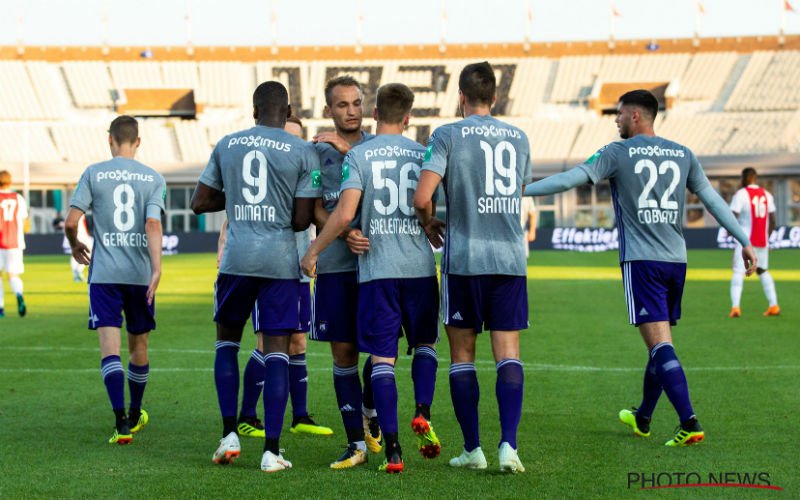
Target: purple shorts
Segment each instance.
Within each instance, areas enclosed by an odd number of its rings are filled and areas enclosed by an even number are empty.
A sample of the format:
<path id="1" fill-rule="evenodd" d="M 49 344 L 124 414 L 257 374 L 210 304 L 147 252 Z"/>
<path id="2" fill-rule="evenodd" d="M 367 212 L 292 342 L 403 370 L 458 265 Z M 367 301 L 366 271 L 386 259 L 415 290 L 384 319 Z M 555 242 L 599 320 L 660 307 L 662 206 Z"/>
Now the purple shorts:
<path id="1" fill-rule="evenodd" d="M 311 306 L 310 283 L 306 282 L 298 282 L 299 286 L 298 288 L 299 292 L 299 323 L 296 332 L 302 333 L 306 333 L 310 331 L 311 319 Z"/>
<path id="2" fill-rule="evenodd" d="M 435 344 L 438 340 L 439 298 L 436 276 L 430 277 L 398 279 L 380 279 L 360 284 L 359 293 L 358 343 L 360 351 L 378 356 L 396 358 L 398 354 L 398 339 L 405 334 L 410 349 L 422 344 Z"/>
<path id="3" fill-rule="evenodd" d="M 526 276 L 493 275 L 483 275 L 469 276 L 449 274 L 442 274 L 442 313 L 444 324 L 458 328 L 470 328 L 479 333 L 484 329 L 491 331 L 514 331 L 526 329 L 529 325 L 528 314 L 527 280 Z"/>
<path id="4" fill-rule="evenodd" d="M 623 277 L 623 281 L 630 323 L 637 326 L 644 323 L 663 321 L 668 321 L 674 326 L 681 315 L 681 300 L 685 282 L 686 268 L 686 263 L 677 263 L 653 261 L 630 261 L 621 263 Z"/>
<path id="5" fill-rule="evenodd" d="M 319 341 L 357 343 L 357 324 L 358 290 L 357 271 L 321 274 L 316 276 L 312 304 L 311 332 L 309 338 Z"/>
<path id="6" fill-rule="evenodd" d="M 89 284 L 89 319 L 88 328 L 92 330 L 102 327 L 112 327 L 121 328 L 123 321 L 122 313 L 124 312 L 126 328 L 127 332 L 134 335 L 146 333 L 155 329 L 155 300 L 152 305 L 147 304 L 146 294 L 148 287 L 144 285 L 116 284 Z"/>
<path id="7" fill-rule="evenodd" d="M 252 316 L 254 331 L 277 336 L 289 335 L 295 332 L 299 324 L 299 310 L 298 279 L 275 279 L 235 275 L 220 273 L 215 284 L 215 308 L 214 321 L 221 324 L 243 327 L 249 317 Z"/>

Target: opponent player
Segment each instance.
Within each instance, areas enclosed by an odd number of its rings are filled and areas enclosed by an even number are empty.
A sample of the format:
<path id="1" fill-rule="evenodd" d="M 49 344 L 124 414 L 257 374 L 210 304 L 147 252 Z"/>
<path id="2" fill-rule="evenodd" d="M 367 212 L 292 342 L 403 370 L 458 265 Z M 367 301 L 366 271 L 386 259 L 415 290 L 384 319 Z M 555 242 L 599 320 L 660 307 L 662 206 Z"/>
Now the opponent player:
<path id="1" fill-rule="evenodd" d="M 72 252 L 69 241 L 65 236 L 62 243 L 65 253 L 70 254 L 70 267 L 74 282 L 85 282 L 83 274 L 86 266 L 77 262 L 71 254 Z M 90 254 L 93 247 L 94 241 L 89 231 L 86 217 L 85 216 L 78 222 L 78 240 L 85 244 L 89 248 Z M 64 226 L 63 221 L 59 226 L 62 231 Z"/>
<path id="2" fill-rule="evenodd" d="M 450 466 L 483 469 L 488 465 L 480 445 L 478 422 L 479 387 L 474 363 L 477 334 L 485 328 L 491 331 L 491 341 L 497 369 L 496 393 L 502 433 L 498 451 L 500 471 L 521 472 L 525 470 L 518 457 L 516 437 L 521 414 L 523 391 L 523 372 L 519 349 L 519 331 L 528 327 L 528 310 L 525 248 L 527 244 L 520 222 L 521 195 L 524 184 L 532 181 L 529 142 L 523 131 L 491 116 L 490 112 L 495 100 L 496 81 L 493 70 L 487 62 L 466 65 L 459 76 L 459 105 L 464 120 L 435 129 L 429 143 L 414 203 L 421 225 L 428 226 L 432 216 L 431 198 L 438 184 L 443 181 L 447 204 L 447 230 L 442 261 L 442 314 L 451 349 L 450 384 L 452 401 L 464 438 L 464 452 L 450 461 Z"/>
<path id="3" fill-rule="evenodd" d="M 335 240 L 320 256 L 313 294 L 311 339 L 330 342 L 333 360 L 334 387 L 349 445 L 344 455 L 330 466 L 334 468 L 346 468 L 366 462 L 365 447 L 375 453 L 381 451 L 381 436 L 372 396 L 371 381 L 372 364 L 368 358 L 363 371 L 363 393 L 358 371 L 359 355 L 356 332 L 358 295 L 357 272 L 357 257 L 348 247 L 347 240 L 356 245 L 363 244 L 360 231 L 347 229 L 340 239 Z M 321 164 L 321 191 L 315 207 L 315 221 L 319 232 L 323 228 L 329 215 L 337 205 L 343 173 L 343 158 L 353 146 L 368 140 L 374 137 L 362 131 L 363 112 L 362 107 L 363 94 L 360 84 L 351 76 L 340 76 L 327 82 L 325 89 L 325 115 L 332 118 L 335 130 L 318 134 L 313 139 Z"/>
<path id="4" fill-rule="evenodd" d="M 316 191 L 311 185 L 319 166 L 313 147 L 283 130 L 290 111 L 287 91 L 281 83 L 272 81 L 259 84 L 253 95 L 253 114 L 257 126 L 224 137 L 217 143 L 193 195 L 191 206 L 196 214 L 226 210 L 228 218 L 227 239 L 215 288 L 215 320 L 217 327 L 215 378 L 223 425 L 223 436 L 212 458 L 215 463 L 226 464 L 240 456 L 240 446 L 237 431 L 237 404 L 239 384 L 238 352 L 244 326 L 250 314 L 264 353 L 264 378 L 265 444 L 260 470 L 273 473 L 292 466 L 280 453 L 279 441 L 284 414 L 289 395 L 289 349 L 291 336 L 299 325 L 299 312 L 297 249 L 294 232 L 306 229 L 310 223 Z"/>
<path id="5" fill-rule="evenodd" d="M 686 250 L 682 227 L 686 189 L 697 195 L 708 210 L 744 247 L 742 254 L 748 276 L 755 270 L 756 256 L 746 234 L 738 224 L 723 200 L 711 186 L 695 155 L 686 147 L 655 135 L 653 125 L 658 109 L 658 100 L 648 90 L 635 90 L 620 96 L 616 123 L 622 140 L 607 145 L 578 167 L 535 183 L 527 188 L 525 194 L 537 196 L 557 193 L 587 183 L 595 184 L 606 178 L 610 181 L 620 242 L 619 252 L 630 323 L 638 327 L 649 353 L 643 384 L 643 400 L 637 409 L 620 411 L 619 418 L 639 436 L 648 436 L 652 414 L 663 389 L 678 414 L 681 426 L 674 437 L 664 444 L 671 447 L 691 445 L 701 442 L 705 435 L 692 407 L 686 377 L 673 347 L 671 328 L 681 316 L 681 303 L 686 271 Z"/>
<path id="6" fill-rule="evenodd" d="M 420 452 L 427 458 L 438 457 L 440 450 L 440 443 L 430 423 L 430 412 L 438 363 L 435 348 L 438 337 L 438 319 L 439 301 L 434 257 L 426 235 L 416 221 L 411 203 L 425 149 L 401 134 L 409 121 L 414 95 L 406 85 L 394 83 L 382 86 L 378 91 L 375 116 L 378 137 L 352 148 L 345 158 L 339 203 L 321 233 L 309 248 L 301 263 L 304 272 L 313 277 L 319 254 L 349 226 L 360 209 L 360 229 L 369 242 L 368 250 L 358 256 L 358 275 L 359 289 L 358 346 L 360 350 L 371 354 L 373 369 L 371 377 L 378 418 L 383 434 L 386 458 L 380 470 L 392 473 L 402 472 L 404 467 L 398 435 L 397 396 L 394 367 L 398 354 L 398 338 L 405 332 L 409 348 L 415 350 L 412 366 L 416 406 L 412 427 L 417 434 Z M 425 230 L 441 245 L 435 219 Z M 354 462 L 359 452 L 351 441 L 347 454 Z"/>
<path id="7" fill-rule="evenodd" d="M 762 315 L 767 316 L 778 316 L 781 311 L 778 304 L 774 281 L 768 269 L 769 236 L 776 226 L 775 215 L 776 208 L 772 194 L 757 185 L 757 173 L 754 168 L 749 167 L 742 170 L 741 187 L 734 195 L 730 207 L 744 231 L 750 235 L 749 239 L 756 253 L 758 265 L 756 271 L 770 306 Z M 731 294 L 732 306 L 729 316 L 733 318 L 741 316 L 740 304 L 744 280 L 745 270 L 742 257 L 742 247 L 737 243 L 734 251 L 733 266 L 733 273 L 731 283 Z"/>
<path id="8" fill-rule="evenodd" d="M 538 219 L 535 203 L 532 196 L 523 196 L 521 205 L 520 222 L 526 237 L 525 254 L 527 260 L 530 250 L 530 243 L 534 242 L 536 238 Z"/>
<path id="9" fill-rule="evenodd" d="M 289 352 L 289 390 L 293 414 L 293 423 L 289 432 L 319 435 L 332 435 L 333 431 L 329 428 L 317 424 L 309 415 L 307 408 L 308 374 L 306 362 L 306 335 L 310 329 L 310 278 L 301 275 L 299 283 L 299 322 L 296 333 L 292 334 Z M 239 435 L 261 438 L 265 437 L 263 425 L 257 416 L 257 404 L 264 387 L 264 369 L 263 346 L 260 342 L 253 351 L 246 365 L 242 381 L 242 400 L 237 429 Z M 312 227 L 295 234 L 298 251 L 298 262 L 310 244 Z M 302 122 L 294 115 L 290 115 L 283 130 L 299 138 L 303 137 Z M 218 269 L 223 253 L 226 237 L 227 219 L 222 226 L 218 243 Z"/>
<path id="10" fill-rule="evenodd" d="M 19 316 L 25 317 L 27 310 L 23 294 L 23 282 L 19 275 L 24 274 L 23 252 L 25 248 L 24 231 L 24 223 L 28 216 L 27 204 L 21 195 L 11 190 L 12 178 L 8 171 L 4 170 L 0 172 L 0 319 L 5 316 L 4 306 L 3 273 L 7 274 L 12 290 L 16 296 Z"/>
<path id="11" fill-rule="evenodd" d="M 89 274 L 89 328 L 98 332 L 101 355 L 101 371 L 116 420 L 114 433 L 109 443 L 127 444 L 149 421 L 149 416 L 141 406 L 149 372 L 148 345 L 149 332 L 155 329 L 155 294 L 161 278 L 162 236 L 161 218 L 165 208 L 166 182 L 160 174 L 134 159 L 140 143 L 137 120 L 129 116 L 120 116 L 113 120 L 109 129 L 109 143 L 113 159 L 89 166 L 83 173 L 76 188 L 65 223 L 65 233 L 76 261 L 85 265 L 91 262 Z M 125 415 L 125 375 L 120 358 L 123 311 L 128 335 L 129 362 L 127 375 L 130 398 L 129 414 Z M 80 220 L 89 209 L 93 214 L 93 227 L 95 242 L 91 256 L 89 247 L 78 238 Z"/>

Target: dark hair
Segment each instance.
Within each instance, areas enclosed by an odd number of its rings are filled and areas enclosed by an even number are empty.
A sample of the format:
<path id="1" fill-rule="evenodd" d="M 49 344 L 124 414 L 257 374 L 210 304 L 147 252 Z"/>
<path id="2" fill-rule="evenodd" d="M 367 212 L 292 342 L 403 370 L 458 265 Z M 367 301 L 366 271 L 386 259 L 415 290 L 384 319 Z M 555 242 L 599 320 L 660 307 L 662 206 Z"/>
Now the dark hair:
<path id="1" fill-rule="evenodd" d="M 644 89 L 639 89 L 625 93 L 619 98 L 619 102 L 623 105 L 631 105 L 639 107 L 645 110 L 654 121 L 658 113 L 659 105 L 657 98 L 649 91 Z"/>
<path id="2" fill-rule="evenodd" d="M 301 127 L 304 127 L 300 118 L 294 114 L 292 114 L 285 120 L 288 122 L 294 123 Z"/>
<path id="3" fill-rule="evenodd" d="M 10 172 L 6 170 L 2 170 L 4 171 L 0 171 L 0 187 L 9 186 L 10 186 L 12 182 L 12 178 Z"/>
<path id="4" fill-rule="evenodd" d="M 138 131 L 138 123 L 136 119 L 127 115 L 120 115 L 111 122 L 108 132 L 116 143 L 120 145 L 125 144 L 133 144 L 139 136 Z"/>
<path id="5" fill-rule="evenodd" d="M 746 180 L 757 176 L 757 171 L 752 167 L 747 167 L 742 170 L 741 174 L 742 176 L 742 180 L 746 181 Z"/>
<path id="6" fill-rule="evenodd" d="M 258 112 L 259 119 L 271 118 L 272 119 L 285 119 L 288 113 L 289 107 L 289 98 L 287 89 L 280 82 L 274 81 L 269 81 L 260 84 L 255 90 L 253 96 L 253 106 Z"/>
<path id="7" fill-rule="evenodd" d="M 459 81 L 459 88 L 466 98 L 469 105 L 491 105 L 495 95 L 496 87 L 496 80 L 494 72 L 490 64 L 486 61 L 483 62 L 470 64 L 464 67 L 460 74 Z"/>
<path id="8" fill-rule="evenodd" d="M 336 86 L 355 87 L 360 91 L 362 91 L 361 84 L 356 79 L 349 75 L 343 75 L 329 80 L 326 84 L 324 91 L 325 99 L 328 106 L 332 106 L 332 94 L 333 90 Z"/>
<path id="9" fill-rule="evenodd" d="M 404 118 L 411 110 L 414 100 L 414 93 L 405 85 L 401 83 L 390 83 L 382 86 L 378 89 L 376 101 L 378 120 L 388 123 L 396 124 L 402 122 Z"/>

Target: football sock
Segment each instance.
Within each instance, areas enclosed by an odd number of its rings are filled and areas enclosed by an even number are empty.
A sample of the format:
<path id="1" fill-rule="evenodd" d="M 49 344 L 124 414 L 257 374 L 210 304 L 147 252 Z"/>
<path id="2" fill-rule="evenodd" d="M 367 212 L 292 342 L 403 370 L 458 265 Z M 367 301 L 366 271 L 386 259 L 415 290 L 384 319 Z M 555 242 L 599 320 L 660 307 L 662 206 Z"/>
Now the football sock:
<path id="1" fill-rule="evenodd" d="M 684 371 L 674 351 L 673 345 L 668 342 L 662 342 L 653 347 L 650 352 L 651 357 L 655 365 L 657 377 L 663 389 L 679 416 L 681 422 L 687 421 L 695 415 L 689 397 L 688 385 Z"/>
<path id="2" fill-rule="evenodd" d="M 240 419 L 247 417 L 252 418 L 257 417 L 257 404 L 263 390 L 265 373 L 263 356 L 258 349 L 254 349 L 246 365 L 243 378 L 243 389 L 242 404 L 240 414 Z"/>
<path id="3" fill-rule="evenodd" d="M 4 288 L 3 283 L 2 276 L 0 276 L 0 310 L 4 310 Z"/>
<path id="4" fill-rule="evenodd" d="M 430 421 L 430 406 L 433 400 L 438 362 L 436 352 L 432 347 L 424 346 L 415 349 L 411 370 L 414 387 L 415 400 L 418 409 L 425 409 L 423 416 Z"/>
<path id="5" fill-rule="evenodd" d="M 377 363 L 373 365 L 371 377 L 379 425 L 384 434 L 397 433 L 398 429 L 397 404 L 398 395 L 395 380 L 394 366 L 388 363 Z"/>
<path id="6" fill-rule="evenodd" d="M 497 372 L 496 391 L 501 427 L 501 436 L 500 443 L 507 442 L 515 449 L 517 448 L 516 437 L 521 415 L 523 396 L 524 373 L 521 361 L 517 359 L 507 358 L 496 363 Z"/>
<path id="7" fill-rule="evenodd" d="M 659 398 L 663 390 L 657 375 L 655 362 L 652 358 L 648 357 L 648 362 L 645 369 L 643 383 L 643 398 L 636 412 L 637 417 L 640 417 L 649 421 L 651 418 Z"/>
<path id="8" fill-rule="evenodd" d="M 767 270 L 761 274 L 759 276 L 765 295 L 769 302 L 770 307 L 774 306 L 778 304 L 776 291 L 774 281 L 771 275 Z"/>
<path id="9" fill-rule="evenodd" d="M 11 286 L 12 290 L 15 295 L 23 295 L 23 281 L 18 277 L 13 277 L 8 279 Z"/>
<path id="10" fill-rule="evenodd" d="M 460 425 L 464 439 L 464 449 L 469 452 L 480 446 L 478 407 L 480 392 L 474 363 L 454 363 L 450 365 L 449 376 L 451 397 L 455 414 Z"/>
<path id="11" fill-rule="evenodd" d="M 306 353 L 289 356 L 289 384 L 292 407 L 294 417 L 299 417 L 308 416 L 307 404 L 308 374 L 306 360 Z"/>
<path id="12" fill-rule="evenodd" d="M 364 414 L 369 417 L 375 417 L 377 413 L 376 413 L 375 408 L 376 408 L 373 394 L 371 377 L 373 366 L 370 355 L 367 359 L 364 365 L 362 375 L 363 388 L 362 395 L 362 410 Z"/>
<path id="13" fill-rule="evenodd" d="M 238 355 L 240 343 L 227 341 L 216 341 L 216 353 L 214 369 L 214 374 L 219 406 L 223 420 L 223 437 L 232 432 L 236 432 L 236 419 L 238 402 L 239 380 Z"/>
<path id="14" fill-rule="evenodd" d="M 273 439 L 277 442 L 280 437 L 285 412 L 289 396 L 289 355 L 278 351 L 264 355 L 265 368 L 264 391 L 263 397 L 265 434 L 267 439 Z M 268 450 L 277 454 L 277 448 Z"/>
<path id="15" fill-rule="evenodd" d="M 131 414 L 139 415 L 142 404 L 143 396 L 148 379 L 149 371 L 149 364 L 139 366 L 129 362 L 128 369 L 128 384 L 130 396 L 130 410 Z"/>
<path id="16" fill-rule="evenodd" d="M 333 379 L 335 392 L 343 423 L 348 438 L 348 442 L 353 442 L 364 441 L 364 431 L 361 416 L 358 410 L 361 403 L 361 382 L 359 376 L 359 369 L 358 364 L 348 367 L 340 367 L 335 364 L 333 366 Z"/>
<path id="17" fill-rule="evenodd" d="M 101 359 L 101 370 L 103 378 L 112 407 L 113 411 L 121 410 L 124 416 L 125 406 L 124 394 L 125 374 L 120 359 L 119 355 L 111 355 Z"/>
<path id="18" fill-rule="evenodd" d="M 743 288 L 744 278 L 744 272 L 735 270 L 732 277 L 731 282 L 730 290 L 732 307 L 740 307 L 741 297 Z"/>

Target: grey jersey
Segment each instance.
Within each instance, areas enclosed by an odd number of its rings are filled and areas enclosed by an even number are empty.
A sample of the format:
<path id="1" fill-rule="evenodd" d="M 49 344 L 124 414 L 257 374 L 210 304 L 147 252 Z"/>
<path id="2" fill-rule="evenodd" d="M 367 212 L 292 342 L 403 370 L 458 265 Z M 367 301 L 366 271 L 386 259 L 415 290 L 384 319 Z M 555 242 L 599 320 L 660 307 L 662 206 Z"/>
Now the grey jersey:
<path id="1" fill-rule="evenodd" d="M 309 247 L 311 243 L 311 233 L 312 229 L 310 228 L 303 231 L 295 233 L 295 236 L 297 248 L 297 258 L 298 266 Z M 310 283 L 311 279 L 300 271 L 300 283 Z"/>
<path id="2" fill-rule="evenodd" d="M 206 167 L 199 179 L 201 183 L 218 190 L 224 190 L 226 197 L 226 209 L 228 220 L 225 249 L 220 266 L 220 273 L 278 279 L 299 279 L 296 239 L 291 226 L 294 198 L 316 198 L 319 184 L 319 165 L 317 155 L 311 145 L 279 128 L 258 126 L 226 136 L 217 143 Z"/>
<path id="3" fill-rule="evenodd" d="M 527 136 L 520 129 L 489 116 L 473 115 L 463 120 L 437 128 L 431 137 L 422 168 L 442 175 L 447 207 L 446 236 L 441 272 L 462 275 L 488 275 L 493 274 L 525 276 L 527 271 L 524 234 L 519 221 L 523 185 L 532 182 L 530 148 Z"/>
<path id="4" fill-rule="evenodd" d="M 682 221 L 686 189 L 695 193 L 710 185 L 696 156 L 686 147 L 663 138 L 638 135 L 626 140 L 611 143 L 600 150 L 579 167 L 586 172 L 593 184 L 607 178 L 610 182 L 620 243 L 619 248 L 620 261 L 652 260 L 657 261 L 686 263 L 686 249 L 682 231 Z"/>
<path id="5" fill-rule="evenodd" d="M 89 275 L 89 283 L 148 285 L 151 277 L 151 267 L 145 226 L 146 218 L 161 219 L 166 191 L 165 179 L 154 170 L 135 160 L 117 156 L 111 160 L 91 165 L 82 174 L 71 201 L 70 205 L 84 212 L 92 210 L 94 244 Z"/>
<path id="6" fill-rule="evenodd" d="M 425 149 L 417 143 L 400 135 L 379 135 L 367 143 L 356 146 L 345 157 L 343 165 L 344 178 L 341 185 L 341 190 L 354 189 L 362 191 L 360 227 L 363 233 L 370 241 L 370 251 L 358 256 L 358 275 L 360 284 L 377 279 L 427 277 L 436 275 L 435 261 L 431 247 L 416 217 L 413 202 Z"/>
<path id="7" fill-rule="evenodd" d="M 328 213 L 332 213 L 338 203 L 340 188 L 344 173 L 342 168 L 344 156 L 328 143 L 315 143 L 315 147 L 319 157 L 321 172 L 321 194 L 323 205 Z M 322 274 L 355 271 L 357 266 L 357 256 L 351 252 L 345 241 L 337 238 L 318 256 L 318 273 Z M 362 144 L 375 136 L 362 131 L 362 139 L 356 144 Z"/>

